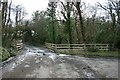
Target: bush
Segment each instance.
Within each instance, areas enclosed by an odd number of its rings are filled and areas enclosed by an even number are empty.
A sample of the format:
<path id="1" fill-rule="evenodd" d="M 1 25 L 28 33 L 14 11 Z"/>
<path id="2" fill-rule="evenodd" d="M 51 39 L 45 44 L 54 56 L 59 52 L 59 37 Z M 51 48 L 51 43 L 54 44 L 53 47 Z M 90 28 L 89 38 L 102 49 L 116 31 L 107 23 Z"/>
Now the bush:
<path id="1" fill-rule="evenodd" d="M 8 50 L 10 54 L 11 58 L 13 56 L 16 56 L 18 54 L 17 49 L 13 46 L 11 46 Z"/>
<path id="2" fill-rule="evenodd" d="M 92 52 L 97 52 L 100 51 L 96 48 L 92 47 L 88 47 L 87 50 L 87 51 Z"/>
<path id="3" fill-rule="evenodd" d="M 4 48 L 1 48 L 0 46 L 0 60 L 3 61 L 9 58 L 10 56 L 9 52 Z"/>

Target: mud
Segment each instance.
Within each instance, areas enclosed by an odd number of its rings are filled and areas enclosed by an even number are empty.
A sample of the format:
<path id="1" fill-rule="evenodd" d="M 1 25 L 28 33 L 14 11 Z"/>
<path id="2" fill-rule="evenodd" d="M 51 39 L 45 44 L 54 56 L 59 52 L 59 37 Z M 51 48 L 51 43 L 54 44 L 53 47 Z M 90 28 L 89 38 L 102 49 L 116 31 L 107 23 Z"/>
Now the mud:
<path id="1" fill-rule="evenodd" d="M 2 70 L 2 77 L 5 78 L 118 78 L 118 60 L 116 59 L 103 59 L 87 58 L 70 55 L 61 54 L 57 55 L 57 54 L 52 52 L 47 49 L 34 47 L 33 46 L 31 47 L 25 47 L 25 50 L 24 50 L 22 55 L 17 56 L 15 60 L 6 64 L 1 68 Z"/>

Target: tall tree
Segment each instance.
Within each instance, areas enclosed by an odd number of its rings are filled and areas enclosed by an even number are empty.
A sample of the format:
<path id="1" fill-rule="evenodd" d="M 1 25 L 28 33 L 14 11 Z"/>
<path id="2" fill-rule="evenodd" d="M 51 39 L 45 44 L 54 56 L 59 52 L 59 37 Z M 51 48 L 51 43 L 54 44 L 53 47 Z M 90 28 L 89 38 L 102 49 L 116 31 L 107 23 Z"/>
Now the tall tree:
<path id="1" fill-rule="evenodd" d="M 32 15 L 32 21 L 31 21 L 29 26 L 27 28 L 26 26 L 27 33 L 25 38 L 27 39 L 25 40 L 30 42 L 32 38 L 33 40 L 33 42 L 31 43 L 35 44 L 33 43 L 38 44 L 44 44 L 47 37 L 47 31 L 46 33 L 47 29 L 47 24 L 48 26 L 47 18 L 44 11 L 35 11 Z M 34 32 L 34 35 L 32 35 L 31 31 Z M 28 37 L 26 36 L 29 35 Z"/>
<path id="2" fill-rule="evenodd" d="M 48 4 L 47 13 L 50 21 L 51 21 L 49 26 L 52 27 L 52 43 L 55 43 L 55 21 L 56 15 L 55 17 L 56 10 L 56 6 L 57 8 L 56 2 L 49 2 Z"/>
<path id="3" fill-rule="evenodd" d="M 78 19 L 78 14 L 77 10 L 74 11 L 75 17 L 75 25 L 77 36 L 77 43 L 80 43 L 81 41 L 80 34 L 81 36 L 80 31 L 80 30 L 78 26 L 79 26 L 78 23 L 79 22 Z"/>
<path id="4" fill-rule="evenodd" d="M 8 26 L 8 25 L 11 21 L 11 12 L 12 0 L 11 1 L 8 8 L 9 8 L 8 11 L 9 9 L 8 15 L 8 19 L 6 23 L 6 26 Z"/>
<path id="5" fill-rule="evenodd" d="M 12 9 L 15 14 L 15 22 L 16 26 L 21 25 L 24 18 L 27 13 L 25 11 L 23 6 L 21 5 L 16 5 L 18 6 L 14 6 L 16 7 Z"/>
<path id="6" fill-rule="evenodd" d="M 4 29 L 7 17 L 7 12 L 8 4 L 7 0 L 4 0 L 2 3 L 2 25 L 3 29 Z"/>
<path id="7" fill-rule="evenodd" d="M 80 8 L 81 4 L 81 0 L 80 2 L 76 2 L 75 5 L 76 8 L 78 12 L 79 17 L 80 27 L 82 38 L 82 42 L 85 43 L 86 43 L 85 34 L 83 22 L 82 16 L 81 7 Z"/>
<path id="8" fill-rule="evenodd" d="M 71 23 L 71 16 L 72 4 L 69 3 L 71 2 L 67 2 L 66 6 L 62 1 L 61 3 L 63 7 L 64 11 L 61 11 L 62 14 L 64 18 L 64 20 L 63 20 L 65 24 L 65 30 L 67 34 L 68 32 L 69 38 L 69 43 L 72 44 L 72 34 L 71 33 L 72 29 L 71 26 L 72 28 Z"/>
<path id="9" fill-rule="evenodd" d="M 120 23 L 120 1 L 118 0 L 107 0 L 107 5 L 103 5 L 99 3 L 98 4 L 100 7 L 106 11 L 107 11 L 111 18 L 112 23 L 111 24 L 112 26 L 110 32 L 111 30 L 111 32 L 114 36 L 113 35 L 114 40 L 113 44 L 117 44 L 118 40 L 120 40 L 118 35 L 119 35 L 120 32 L 119 31 L 120 27 L 119 29 Z"/>

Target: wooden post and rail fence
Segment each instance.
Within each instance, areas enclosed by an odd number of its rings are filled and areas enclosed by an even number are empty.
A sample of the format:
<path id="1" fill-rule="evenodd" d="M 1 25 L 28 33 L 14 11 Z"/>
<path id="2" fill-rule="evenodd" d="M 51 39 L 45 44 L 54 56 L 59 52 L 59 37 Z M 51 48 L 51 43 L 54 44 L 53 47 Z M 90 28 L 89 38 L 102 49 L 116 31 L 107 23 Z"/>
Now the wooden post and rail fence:
<path id="1" fill-rule="evenodd" d="M 23 46 L 23 44 L 22 40 L 18 40 L 20 41 L 16 44 L 16 48 L 18 52 L 22 50 Z"/>
<path id="2" fill-rule="evenodd" d="M 18 51 L 16 52 L 20 52 L 23 48 L 23 41 L 20 39 L 15 39 L 17 40 L 13 40 L 12 44 L 13 46 L 12 47 Z"/>
<path id="3" fill-rule="evenodd" d="M 105 44 L 55 44 L 49 43 L 45 43 L 45 44 L 47 48 L 55 51 L 62 50 L 81 50 L 79 51 L 87 50 L 93 48 L 91 49 L 96 49 L 102 51 L 108 51 L 112 46 L 113 45 Z"/>

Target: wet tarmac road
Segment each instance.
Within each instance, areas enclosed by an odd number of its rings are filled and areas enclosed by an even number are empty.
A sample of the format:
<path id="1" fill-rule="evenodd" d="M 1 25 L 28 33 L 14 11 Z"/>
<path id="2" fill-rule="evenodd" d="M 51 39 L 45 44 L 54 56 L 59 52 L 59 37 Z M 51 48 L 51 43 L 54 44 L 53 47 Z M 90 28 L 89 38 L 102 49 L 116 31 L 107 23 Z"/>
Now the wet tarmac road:
<path id="1" fill-rule="evenodd" d="M 61 54 L 58 55 L 46 49 L 39 48 L 35 47 L 25 47 L 25 50 L 23 52 L 24 54 L 17 56 L 15 60 L 8 63 L 4 66 L 3 65 L 2 72 L 2 77 L 5 78 L 108 78 L 117 78 L 118 76 L 118 69 L 117 60 L 115 60 L 91 59 L 82 57 L 74 56 L 69 55 Z M 107 69 L 112 71 L 110 74 L 109 71 L 104 71 Z M 100 67 L 99 63 L 104 64 L 104 65 Z"/>

